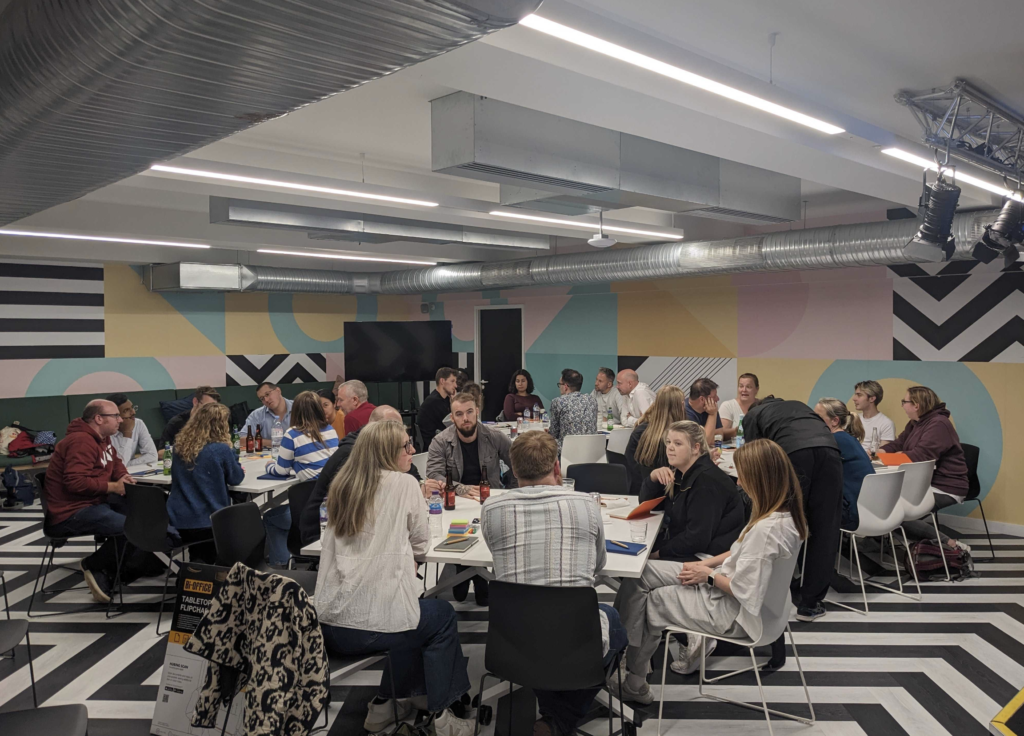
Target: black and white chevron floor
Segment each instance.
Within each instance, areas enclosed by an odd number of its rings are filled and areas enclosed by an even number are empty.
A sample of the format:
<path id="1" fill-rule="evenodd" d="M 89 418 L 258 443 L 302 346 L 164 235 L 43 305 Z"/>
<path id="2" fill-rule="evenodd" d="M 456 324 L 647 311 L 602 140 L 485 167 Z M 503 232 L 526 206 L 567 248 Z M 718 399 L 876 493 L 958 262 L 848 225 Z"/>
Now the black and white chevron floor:
<path id="1" fill-rule="evenodd" d="M 1024 538 L 999 535 L 992 541 L 997 557 L 993 562 L 984 538 L 967 538 L 982 576 L 962 583 L 927 583 L 922 604 L 879 591 L 869 593 L 872 613 L 868 617 L 832 608 L 826 617 L 812 624 L 792 623 L 819 721 L 813 726 L 775 720 L 776 733 L 894 736 L 983 736 L 991 719 L 1024 685 Z M 164 639 L 154 636 L 161 580 L 140 580 L 126 597 L 129 613 L 107 621 L 102 611 L 31 619 L 31 637 L 40 702 L 46 704 L 85 703 L 90 711 L 90 736 L 148 734 L 164 653 Z M 696 675 L 682 677 L 669 673 L 666 697 L 666 733 L 739 736 L 768 733 L 761 715 L 726 704 L 696 700 Z M 0 568 L 6 576 L 12 617 L 24 617 L 44 544 L 39 510 L 0 512 Z M 329 718 L 331 736 L 360 734 L 365 708 L 380 679 L 380 664 L 346 677 L 334 677 Z M 0 659 L 0 711 L 32 707 L 26 648 L 20 646 L 14 659 Z M 463 648 L 471 662 L 471 681 L 478 682 L 482 667 L 488 612 L 469 603 L 457 604 Z M 798 712 L 804 695 L 791 656 L 785 669 L 764 678 L 770 704 Z M 90 603 L 89 591 L 77 590 L 48 597 L 40 610 L 51 613 Z M 733 697 L 756 703 L 758 695 L 752 674 L 738 676 L 722 687 Z M 82 542 L 64 547 L 57 563 L 73 563 L 92 547 Z M 83 584 L 79 575 L 60 570 L 51 577 L 51 589 Z M 711 670 L 743 666 L 748 660 L 725 653 L 710 660 Z M 860 601 L 860 592 L 843 581 L 834 597 L 849 602 Z M 638 733 L 656 734 L 657 720 L 649 720 Z M 593 734 L 605 732 L 600 721 L 586 729 Z"/>

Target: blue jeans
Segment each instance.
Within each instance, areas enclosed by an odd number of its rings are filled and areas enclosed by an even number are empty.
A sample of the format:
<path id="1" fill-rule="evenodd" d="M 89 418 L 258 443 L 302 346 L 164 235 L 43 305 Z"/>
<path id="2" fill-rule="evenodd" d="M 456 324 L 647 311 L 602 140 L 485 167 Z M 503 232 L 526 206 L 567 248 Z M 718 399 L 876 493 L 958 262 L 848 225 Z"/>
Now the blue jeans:
<path id="1" fill-rule="evenodd" d="M 287 545 L 288 532 L 291 526 L 291 518 L 290 509 L 286 504 L 267 511 L 263 516 L 266 533 L 266 547 L 269 564 L 285 565 L 289 562 L 290 555 Z"/>
<path id="2" fill-rule="evenodd" d="M 118 555 L 122 550 L 126 563 L 121 575 L 122 582 L 128 584 L 141 576 L 142 571 L 139 564 L 141 555 L 123 536 L 125 515 L 117 512 L 104 502 L 81 509 L 70 517 L 57 524 L 46 525 L 46 532 L 53 536 L 79 536 L 96 535 L 108 537 L 95 553 L 82 560 L 83 569 L 106 574 L 112 583 L 117 575 Z"/>
<path id="3" fill-rule="evenodd" d="M 600 689 L 598 687 L 572 691 L 535 691 L 541 715 L 552 719 L 562 734 L 575 734 L 576 728 L 586 715 Z M 609 625 L 609 649 L 604 658 L 603 664 L 606 670 L 620 653 L 625 649 L 628 643 L 626 631 L 621 623 L 616 609 L 607 604 L 599 604 L 599 608 L 606 613 Z"/>
<path id="4" fill-rule="evenodd" d="M 457 615 L 449 602 L 435 599 L 419 599 L 420 619 L 416 629 L 392 633 L 373 632 L 321 624 L 327 650 L 338 656 L 367 655 L 390 652 L 390 664 L 385 664 L 378 695 L 385 698 L 396 697 L 402 698 L 427 695 L 428 711 L 435 713 L 443 711 L 470 690 L 466 660 L 462 651 L 457 628 Z M 395 693 L 391 692 L 391 672 L 395 680 Z"/>

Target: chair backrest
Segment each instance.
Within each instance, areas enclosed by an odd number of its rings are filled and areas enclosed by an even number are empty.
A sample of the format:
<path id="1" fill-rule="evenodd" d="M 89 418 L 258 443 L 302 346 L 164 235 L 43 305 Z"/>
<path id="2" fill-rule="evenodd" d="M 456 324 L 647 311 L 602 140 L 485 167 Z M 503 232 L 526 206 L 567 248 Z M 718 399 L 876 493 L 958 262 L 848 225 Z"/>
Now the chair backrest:
<path id="1" fill-rule="evenodd" d="M 489 588 L 490 605 L 485 658 L 485 669 L 501 678 L 525 687 L 544 690 L 578 690 L 602 685 L 604 676 L 601 631 L 597 593 L 593 587 L 547 587 L 493 581 Z"/>
<path id="2" fill-rule="evenodd" d="M 980 448 L 977 446 L 961 443 L 962 450 L 963 450 L 968 471 L 968 491 L 965 497 L 965 501 L 975 500 L 979 497 L 981 489 L 978 473 L 978 468 L 980 456 Z"/>
<path id="3" fill-rule="evenodd" d="M 217 555 L 216 564 L 229 567 L 237 562 L 241 562 L 250 567 L 259 568 L 264 561 L 265 531 L 259 507 L 252 501 L 219 509 L 211 515 L 211 524 Z"/>
<path id="4" fill-rule="evenodd" d="M 167 553 L 171 549 L 167 534 L 169 519 L 164 491 L 157 487 L 144 485 L 125 485 L 126 510 L 124 533 L 126 540 L 139 549 L 148 552 L 160 552 Z"/>
<path id="5" fill-rule="evenodd" d="M 772 566 L 772 570 L 761 611 L 762 634 L 755 646 L 760 646 L 772 643 L 782 635 L 788 622 L 793 605 L 790 587 L 800 555 L 799 551 L 786 559 L 776 559 Z"/>
<path id="6" fill-rule="evenodd" d="M 420 477 L 425 479 L 427 476 L 427 464 L 428 452 L 423 452 L 414 455 L 412 459 L 412 463 L 417 469 L 420 475 Z"/>
<path id="7" fill-rule="evenodd" d="M 889 519 L 900 500 L 902 488 L 906 474 L 902 471 L 873 474 L 864 477 L 857 504 L 858 508 L 858 514 L 862 522 L 869 518 L 881 521 Z"/>
<path id="8" fill-rule="evenodd" d="M 570 435 L 563 438 L 561 456 L 561 468 L 564 472 L 570 465 L 578 463 L 607 463 L 606 453 L 607 435 L 593 434 L 595 435 Z"/>
<path id="9" fill-rule="evenodd" d="M 607 452 L 613 452 L 624 455 L 631 435 L 634 428 L 625 427 L 623 428 L 615 429 L 608 435 Z"/>
<path id="10" fill-rule="evenodd" d="M 935 464 L 934 460 L 903 464 L 900 468 L 904 474 L 904 478 L 901 493 L 903 499 L 912 506 L 920 505 L 929 491 Z"/>
<path id="11" fill-rule="evenodd" d="M 601 463 L 578 463 L 570 466 L 566 473 L 566 477 L 576 480 L 575 490 L 589 493 L 594 492 L 609 495 L 629 495 L 629 486 L 627 472 L 625 466 L 617 464 Z"/>
<path id="12" fill-rule="evenodd" d="M 301 533 L 299 525 L 303 511 L 314 491 L 318 479 L 313 479 L 294 484 L 287 489 L 288 504 L 290 509 L 291 523 L 287 539 L 287 547 L 290 553 L 295 556 L 300 556 L 302 546 L 301 539 Z"/>

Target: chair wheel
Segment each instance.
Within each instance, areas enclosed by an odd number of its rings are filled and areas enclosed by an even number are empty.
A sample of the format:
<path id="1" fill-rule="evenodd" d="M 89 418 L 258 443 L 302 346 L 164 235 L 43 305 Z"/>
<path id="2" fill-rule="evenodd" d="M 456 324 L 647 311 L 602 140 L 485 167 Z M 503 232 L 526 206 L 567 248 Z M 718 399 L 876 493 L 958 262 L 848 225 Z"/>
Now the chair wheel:
<path id="1" fill-rule="evenodd" d="M 490 724 L 492 720 L 493 712 L 492 706 L 487 705 L 479 706 L 479 721 L 481 725 L 486 726 Z"/>

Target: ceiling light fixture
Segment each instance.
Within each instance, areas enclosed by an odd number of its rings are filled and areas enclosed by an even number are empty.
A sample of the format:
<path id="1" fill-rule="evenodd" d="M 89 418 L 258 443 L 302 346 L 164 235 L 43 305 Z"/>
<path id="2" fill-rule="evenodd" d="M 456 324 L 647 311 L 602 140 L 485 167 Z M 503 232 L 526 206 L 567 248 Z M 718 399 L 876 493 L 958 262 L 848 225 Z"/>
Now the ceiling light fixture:
<path id="1" fill-rule="evenodd" d="M 213 246 L 204 244 L 168 241 L 158 241 L 154 240 L 105 236 L 96 236 L 75 234 L 43 232 L 0 229 L 0 235 L 48 238 L 130 244 L 208 249 Z"/>
<path id="2" fill-rule="evenodd" d="M 599 224 L 530 215 L 496 210 L 489 213 L 490 215 L 539 222 L 561 225 L 580 229 L 593 231 Z M 610 231 L 628 234 L 675 240 L 682 240 L 684 236 L 677 234 L 613 226 L 603 225 L 603 231 Z"/>
<path id="3" fill-rule="evenodd" d="M 308 257 L 314 257 L 332 259 L 407 264 L 423 266 L 432 266 L 437 265 L 437 261 L 404 260 L 406 259 L 361 256 L 357 256 L 323 252 L 319 253 L 315 252 L 293 251 L 270 249 L 257 249 L 258 253 Z"/>
<path id="4" fill-rule="evenodd" d="M 959 187 L 944 180 L 940 173 L 940 177 L 933 185 L 924 184 L 920 208 L 923 213 L 922 222 L 916 234 L 903 248 L 903 253 L 913 259 L 934 262 L 950 261 L 955 252 L 955 240 L 951 235 L 954 216 L 961 191 Z"/>
<path id="5" fill-rule="evenodd" d="M 979 179 L 968 174 L 964 174 L 961 169 L 955 169 L 955 177 L 957 181 L 977 187 L 1000 196 L 1022 201 L 1021 193 L 1010 190 L 1003 186 Z M 919 166 L 924 169 L 935 172 L 939 171 L 938 163 L 898 148 L 887 148 L 880 151 L 884 154 Z M 944 167 L 942 173 L 948 176 L 954 176 L 954 169 L 950 167 Z"/>
<path id="6" fill-rule="evenodd" d="M 845 132 L 842 128 L 680 68 L 575 29 L 535 15 L 530 15 L 521 20 L 520 24 L 568 42 L 665 76 L 712 93 L 808 127 L 830 135 Z"/>
<path id="7" fill-rule="evenodd" d="M 370 200 L 428 207 L 436 207 L 440 205 L 435 202 L 405 198 L 303 184 L 292 182 L 229 174 L 225 173 L 158 164 L 150 167 L 154 171 L 186 175 L 232 182 L 268 186 L 335 195 L 345 197 L 361 198 Z"/>
<path id="8" fill-rule="evenodd" d="M 1004 264 L 1002 271 L 1010 270 L 1020 257 L 1017 246 L 1024 242 L 1024 204 L 1017 200 L 1007 198 L 999 215 L 994 223 L 986 227 L 981 238 L 973 247 L 972 256 L 983 263 L 989 264 L 1002 254 Z"/>

